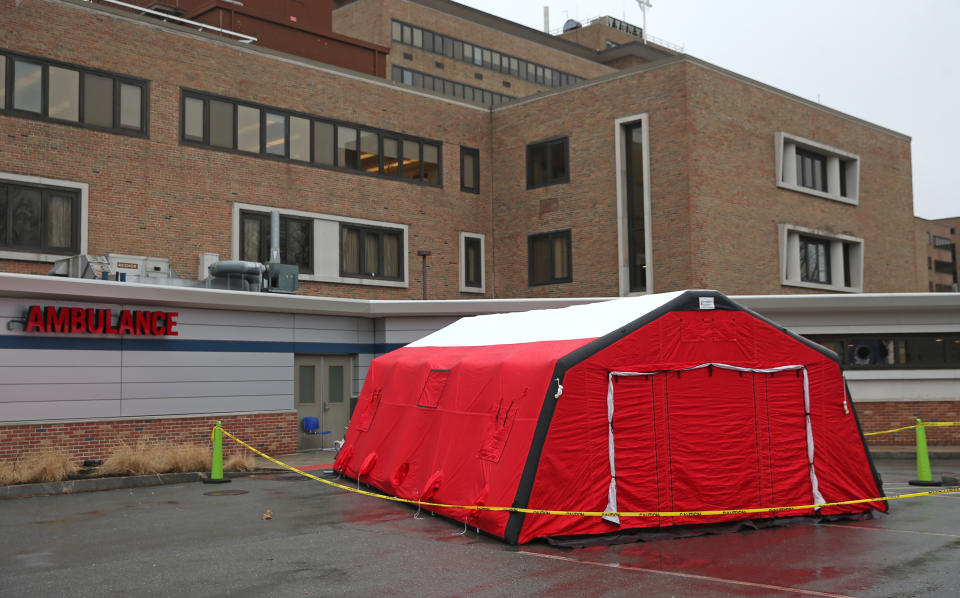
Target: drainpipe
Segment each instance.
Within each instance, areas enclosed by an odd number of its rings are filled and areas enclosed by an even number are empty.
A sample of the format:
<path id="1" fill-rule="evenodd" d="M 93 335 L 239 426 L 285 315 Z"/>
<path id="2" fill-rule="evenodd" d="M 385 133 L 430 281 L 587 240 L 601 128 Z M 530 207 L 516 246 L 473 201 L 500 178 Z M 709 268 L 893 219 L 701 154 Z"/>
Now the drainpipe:
<path id="1" fill-rule="evenodd" d="M 422 299 L 425 300 L 427 299 L 427 257 L 431 255 L 431 250 L 418 250 L 416 254 L 422 258 Z"/>

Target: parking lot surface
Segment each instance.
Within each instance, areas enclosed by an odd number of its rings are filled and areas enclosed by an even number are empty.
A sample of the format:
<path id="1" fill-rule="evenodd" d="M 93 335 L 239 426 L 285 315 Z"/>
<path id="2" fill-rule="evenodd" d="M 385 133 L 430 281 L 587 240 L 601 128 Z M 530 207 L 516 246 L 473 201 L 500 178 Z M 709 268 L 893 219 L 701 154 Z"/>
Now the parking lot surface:
<path id="1" fill-rule="evenodd" d="M 615 596 L 682 597 L 759 596 L 956 597 L 960 589 L 960 493 L 893 501 L 890 515 L 874 520 L 817 524 L 573 550 L 536 543 L 515 547 L 465 529 L 463 525 L 394 503 L 348 493 L 293 474 L 260 474 L 221 485 L 190 484 L 0 501 L 0 596 L 373 596 Z M 915 473 L 909 460 L 877 460 L 888 495 L 923 491 L 906 483 Z M 960 471 L 960 461 L 934 461 L 934 471 Z"/>

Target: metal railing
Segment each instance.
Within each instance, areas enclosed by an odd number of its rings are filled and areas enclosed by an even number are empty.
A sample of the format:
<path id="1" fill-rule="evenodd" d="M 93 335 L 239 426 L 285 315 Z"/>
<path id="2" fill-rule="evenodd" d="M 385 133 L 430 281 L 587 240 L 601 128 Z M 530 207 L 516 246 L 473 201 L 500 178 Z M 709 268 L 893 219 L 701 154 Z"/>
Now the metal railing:
<path id="1" fill-rule="evenodd" d="M 175 16 L 170 14 L 116 0 L 85 0 L 91 3 L 103 3 L 117 6 L 169 20 L 195 27 L 199 30 L 206 30 L 236 37 L 242 43 L 252 43 L 258 41 L 258 38 L 237 32 Z"/>

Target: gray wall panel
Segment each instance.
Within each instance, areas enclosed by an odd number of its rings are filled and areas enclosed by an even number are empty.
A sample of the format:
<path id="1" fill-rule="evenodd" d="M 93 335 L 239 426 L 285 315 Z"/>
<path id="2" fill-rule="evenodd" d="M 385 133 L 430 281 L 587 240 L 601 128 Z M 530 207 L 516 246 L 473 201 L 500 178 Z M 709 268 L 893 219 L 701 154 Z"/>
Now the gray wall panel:
<path id="1" fill-rule="evenodd" d="M 359 343 L 361 336 L 359 332 L 355 331 L 329 330 L 307 329 L 297 329 L 294 332 L 296 342 L 335 343 Z"/>
<path id="2" fill-rule="evenodd" d="M 276 342 L 293 342 L 293 329 L 276 328 L 253 326 L 225 326 L 213 325 L 187 324 L 177 326 L 176 330 L 178 334 L 177 338 L 185 340 L 210 340 Z"/>
<path id="3" fill-rule="evenodd" d="M 121 351 L 101 351 L 97 350 L 83 351 L 35 349 L 0 349 L 0 366 L 16 367 L 25 366 L 40 366 L 51 369 L 64 366 L 88 367 L 115 367 L 120 365 L 121 357 Z"/>
<path id="4" fill-rule="evenodd" d="M 292 396 L 282 395 L 260 395 L 256 396 L 230 397 L 184 397 L 173 399 L 136 399 L 123 401 L 123 416 L 129 417 L 134 416 L 172 415 L 181 414 L 246 412 L 292 410 L 293 406 Z"/>
<path id="5" fill-rule="evenodd" d="M 41 383 L 120 383 L 120 368 L 87 366 L 79 367 L 59 365 L 55 367 L 43 365 L 4 367 L 0 359 L 0 386 L 15 384 L 29 385 Z"/>
<path id="6" fill-rule="evenodd" d="M 123 383 L 143 382 L 166 383 L 178 381 L 183 382 L 207 382 L 270 381 L 293 381 L 294 372 L 292 367 L 277 366 L 273 367 L 247 366 L 167 366 L 160 365 L 152 367 L 123 367 Z"/>
<path id="7" fill-rule="evenodd" d="M 174 311 L 178 312 L 177 323 L 185 326 L 204 325 L 229 327 L 234 326 L 253 326 L 258 327 L 291 329 L 295 323 L 293 314 L 260 312 L 164 307 L 163 311 Z M 156 310 L 155 306 L 124 305 L 129 309 Z"/>
<path id="8" fill-rule="evenodd" d="M 293 353 L 228 352 L 190 351 L 126 351 L 123 356 L 123 367 L 134 366 L 166 366 L 177 367 L 181 366 L 196 367 L 239 366 L 280 366 L 293 368 Z"/>
<path id="9" fill-rule="evenodd" d="M 52 420 L 120 417 L 121 413 L 121 402 L 117 400 L 95 400 L 93 401 L 69 401 L 0 403 L 0 422 L 11 422 L 35 420 Z"/>
<path id="10" fill-rule="evenodd" d="M 371 326 L 370 320 L 363 318 L 332 316 L 310 315 L 296 314 L 294 317 L 294 328 L 299 329 L 334 330 L 357 332 Z"/>
<path id="11" fill-rule="evenodd" d="M 192 397 L 244 397 L 248 396 L 289 394 L 292 402 L 293 386 L 293 379 L 282 381 L 206 382 L 127 383 L 123 383 L 122 395 L 125 402 L 132 399 L 158 399 Z"/>
<path id="12" fill-rule="evenodd" d="M 74 384 L 68 383 L 61 384 L 40 382 L 32 384 L 0 384 L 0 403 L 25 402 L 43 402 L 47 401 L 66 402 L 74 401 L 120 399 L 121 384 L 97 383 Z"/>

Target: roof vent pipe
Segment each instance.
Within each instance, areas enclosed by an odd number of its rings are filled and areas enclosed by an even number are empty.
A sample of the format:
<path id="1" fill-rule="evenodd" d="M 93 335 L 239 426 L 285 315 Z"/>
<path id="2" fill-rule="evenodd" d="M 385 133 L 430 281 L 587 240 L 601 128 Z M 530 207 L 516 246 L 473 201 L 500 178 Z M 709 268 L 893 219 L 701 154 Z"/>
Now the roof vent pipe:
<path id="1" fill-rule="evenodd" d="M 271 245 L 269 261 L 272 262 L 280 262 L 280 218 L 278 210 L 272 210 L 271 215 Z"/>
<path id="2" fill-rule="evenodd" d="M 543 9 L 544 24 L 543 25 L 543 31 L 548 34 L 550 33 L 549 20 L 549 6 L 544 6 Z"/>

